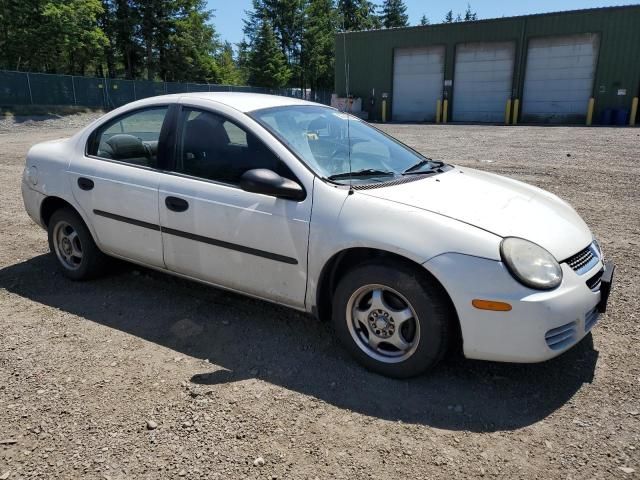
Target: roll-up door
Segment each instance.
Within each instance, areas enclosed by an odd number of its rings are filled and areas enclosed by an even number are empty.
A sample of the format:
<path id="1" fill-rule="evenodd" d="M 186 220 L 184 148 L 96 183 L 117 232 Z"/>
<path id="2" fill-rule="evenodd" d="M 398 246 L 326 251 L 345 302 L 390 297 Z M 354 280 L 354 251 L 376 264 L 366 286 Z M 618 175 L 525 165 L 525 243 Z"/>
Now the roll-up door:
<path id="1" fill-rule="evenodd" d="M 502 43 L 479 43 L 461 44 L 456 47 L 456 53 L 453 98 L 453 121 L 481 122 L 504 122 L 506 102 L 511 97 L 514 63 L 515 45 L 512 41 Z"/>
<path id="2" fill-rule="evenodd" d="M 530 40 L 528 49 L 523 96 L 522 120 L 528 122 L 565 123 L 585 121 L 589 99 L 592 94 L 599 44 L 598 34 L 582 34 L 569 36 L 538 38 Z"/>
<path id="3" fill-rule="evenodd" d="M 393 90 L 392 117 L 394 121 L 435 121 L 436 101 L 441 98 L 444 78 L 444 64 L 445 50 L 444 46 L 434 46 L 422 48 L 395 49 L 394 54 Z"/>

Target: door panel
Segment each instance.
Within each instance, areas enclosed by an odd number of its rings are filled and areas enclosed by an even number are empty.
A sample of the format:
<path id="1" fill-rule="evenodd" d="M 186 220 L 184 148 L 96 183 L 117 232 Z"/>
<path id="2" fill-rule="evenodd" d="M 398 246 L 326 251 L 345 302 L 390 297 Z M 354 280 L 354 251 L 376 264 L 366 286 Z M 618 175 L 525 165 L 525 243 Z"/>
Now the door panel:
<path id="1" fill-rule="evenodd" d="M 106 252 L 159 267 L 164 267 L 162 242 L 159 229 L 158 190 L 160 173 L 125 165 L 85 157 L 79 161 L 71 161 L 70 180 L 74 197 L 92 223 L 100 248 Z M 94 182 L 94 187 L 90 190 L 82 190 L 77 182 L 77 178 L 87 178 Z"/>
<path id="2" fill-rule="evenodd" d="M 311 203 L 311 195 L 303 202 L 295 202 L 264 195 L 246 192 L 235 187 L 174 175 L 167 175 L 160 186 L 160 219 L 167 268 L 176 272 L 201 279 L 215 284 L 298 307 L 303 307 L 306 285 L 307 248 Z M 167 197 L 176 197 L 188 202 L 188 208 L 182 212 L 171 211 L 165 204 Z"/>
<path id="3" fill-rule="evenodd" d="M 599 45 L 599 36 L 594 33 L 560 37 L 549 37 L 533 39 L 529 42 L 523 96 L 522 117 L 523 121 L 564 123 L 569 122 L 581 123 L 585 120 L 589 101 L 592 91 Z"/>
<path id="4" fill-rule="evenodd" d="M 433 46 L 424 48 L 412 48 L 396 49 L 394 53 L 393 96 L 392 112 L 394 121 L 431 121 L 435 120 L 437 100 L 442 96 L 444 73 L 444 62 L 445 50 L 444 46 Z"/>
<path id="5" fill-rule="evenodd" d="M 456 47 L 456 53 L 453 100 L 453 121 L 481 122 L 504 122 L 506 102 L 511 96 L 515 49 L 515 45 L 512 41 L 504 43 L 483 43 L 461 44 Z"/>
<path id="6" fill-rule="evenodd" d="M 158 190 L 161 174 L 157 169 L 166 159 L 166 123 L 169 106 L 154 106 L 129 112 L 110 120 L 96 129 L 89 138 L 85 156 L 70 160 L 69 179 L 74 197 L 93 226 L 98 244 L 103 251 L 157 267 L 164 267 L 162 241 L 159 224 Z"/>

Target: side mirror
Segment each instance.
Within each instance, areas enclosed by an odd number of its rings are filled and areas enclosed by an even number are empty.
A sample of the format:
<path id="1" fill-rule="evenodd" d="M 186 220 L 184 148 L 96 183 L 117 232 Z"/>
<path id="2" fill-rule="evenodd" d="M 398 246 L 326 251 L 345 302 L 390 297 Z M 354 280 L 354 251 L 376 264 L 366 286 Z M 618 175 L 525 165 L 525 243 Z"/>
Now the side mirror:
<path id="1" fill-rule="evenodd" d="M 306 199 L 306 194 L 302 186 L 295 182 L 281 176 L 269 169 L 253 169 L 245 172 L 240 179 L 240 187 L 245 191 L 264 194 L 286 199 L 300 201 Z"/>

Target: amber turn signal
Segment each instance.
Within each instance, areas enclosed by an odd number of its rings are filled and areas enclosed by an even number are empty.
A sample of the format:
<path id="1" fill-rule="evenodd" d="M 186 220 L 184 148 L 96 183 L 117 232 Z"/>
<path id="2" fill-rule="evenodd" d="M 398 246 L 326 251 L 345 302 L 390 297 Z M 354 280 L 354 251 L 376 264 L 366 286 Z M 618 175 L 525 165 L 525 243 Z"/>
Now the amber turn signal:
<path id="1" fill-rule="evenodd" d="M 472 300 L 472 305 L 476 308 L 484 310 L 499 311 L 508 311 L 512 310 L 512 306 L 507 303 L 497 301 L 477 299 Z"/>

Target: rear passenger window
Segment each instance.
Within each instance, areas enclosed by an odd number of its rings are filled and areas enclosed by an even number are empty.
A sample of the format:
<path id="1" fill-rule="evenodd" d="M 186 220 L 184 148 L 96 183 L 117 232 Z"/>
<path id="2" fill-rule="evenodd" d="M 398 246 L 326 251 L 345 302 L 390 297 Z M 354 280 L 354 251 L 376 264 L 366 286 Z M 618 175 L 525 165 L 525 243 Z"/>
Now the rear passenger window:
<path id="1" fill-rule="evenodd" d="M 286 165 L 254 135 L 236 124 L 223 117 L 210 112 L 186 108 L 182 110 L 175 171 L 200 178 L 234 184 L 239 184 L 241 175 L 250 169 L 264 168 L 274 171 L 284 177 L 294 179 L 293 175 Z"/>
<path id="2" fill-rule="evenodd" d="M 88 150 L 89 155 L 147 167 L 158 168 L 158 146 L 161 129 L 169 107 L 159 107 L 139 111 L 117 118 L 100 128 L 95 134 Z"/>

